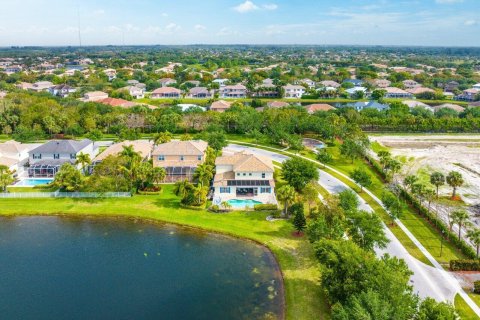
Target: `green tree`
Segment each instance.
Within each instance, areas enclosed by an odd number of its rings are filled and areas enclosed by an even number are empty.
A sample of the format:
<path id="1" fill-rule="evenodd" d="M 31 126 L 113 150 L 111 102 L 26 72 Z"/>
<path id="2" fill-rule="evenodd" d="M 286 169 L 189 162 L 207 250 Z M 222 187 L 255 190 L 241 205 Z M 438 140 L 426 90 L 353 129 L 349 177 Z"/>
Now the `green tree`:
<path id="1" fill-rule="evenodd" d="M 193 137 L 191 135 L 187 134 L 183 134 L 180 138 L 181 141 L 189 141 L 193 139 Z"/>
<path id="2" fill-rule="evenodd" d="M 80 165 L 81 167 L 82 172 L 85 174 L 86 172 L 85 168 L 89 165 L 91 164 L 91 159 L 89 154 L 79 153 L 77 156 L 75 163 L 76 165 Z"/>
<path id="3" fill-rule="evenodd" d="M 189 191 L 190 190 L 194 187 L 193 186 L 187 179 L 178 181 L 174 184 L 174 194 L 177 196 L 181 196 L 179 197 L 184 198 Z"/>
<path id="4" fill-rule="evenodd" d="M 480 229 L 476 228 L 475 228 L 467 231 L 467 238 L 475 245 L 476 249 L 476 254 L 477 260 L 479 257 L 480 239 Z"/>
<path id="5" fill-rule="evenodd" d="M 323 166 L 325 168 L 327 163 L 328 164 L 331 163 L 333 160 L 333 158 L 331 154 L 326 151 L 328 150 L 322 149 L 317 149 L 319 150 L 316 157 L 317 159 Z"/>
<path id="6" fill-rule="evenodd" d="M 228 145 L 227 139 L 225 134 L 224 133 L 220 131 L 215 131 L 217 132 L 212 132 L 208 133 L 206 137 L 206 141 L 208 142 L 208 145 L 218 153 L 219 152 L 225 147 Z"/>
<path id="7" fill-rule="evenodd" d="M 354 295 L 348 299 L 347 303 L 344 305 L 340 303 L 335 304 L 332 308 L 332 320 L 353 320 L 364 319 L 387 320 L 396 319 L 396 315 L 394 309 L 387 300 L 384 299 L 379 293 L 369 289 L 368 291 L 359 293 L 358 295 Z"/>
<path id="8" fill-rule="evenodd" d="M 353 212 L 357 210 L 360 203 L 358 197 L 356 193 L 350 189 L 345 189 L 345 190 L 341 192 L 338 194 L 339 198 L 339 203 L 342 208 L 345 212 Z"/>
<path id="9" fill-rule="evenodd" d="M 228 201 L 224 201 L 222 202 L 221 202 L 220 206 L 224 208 L 224 210 L 228 210 L 232 208 L 232 206 Z"/>
<path id="10" fill-rule="evenodd" d="M 282 177 L 287 181 L 289 185 L 293 186 L 295 190 L 301 192 L 309 182 L 316 181 L 319 179 L 319 173 L 314 163 L 304 159 L 297 157 L 293 157 L 286 161 L 282 163 Z"/>
<path id="11" fill-rule="evenodd" d="M 284 206 L 283 214 L 288 217 L 288 208 L 290 204 L 291 203 L 295 200 L 296 196 L 296 194 L 295 190 L 292 186 L 288 185 L 285 185 L 277 189 L 277 196 L 280 201 L 283 202 Z"/>
<path id="12" fill-rule="evenodd" d="M 154 138 L 154 144 L 157 145 L 169 142 L 172 140 L 173 136 L 170 132 L 166 131 L 165 132 L 161 132 L 157 134 Z"/>
<path id="13" fill-rule="evenodd" d="M 415 175 L 409 175 L 404 178 L 404 182 L 403 183 L 406 189 L 411 191 L 411 187 L 418 181 L 418 177 Z"/>
<path id="14" fill-rule="evenodd" d="M 83 177 L 80 172 L 74 166 L 67 162 L 62 165 L 60 169 L 55 176 L 53 184 L 62 190 L 69 192 L 76 192 L 80 191 L 83 185 Z"/>
<path id="15" fill-rule="evenodd" d="M 193 177 L 203 186 L 208 186 L 210 182 L 214 175 L 213 168 L 212 166 L 205 163 L 203 163 L 198 166 L 195 171 Z"/>
<path id="16" fill-rule="evenodd" d="M 445 184 L 445 175 L 440 172 L 435 172 L 431 174 L 430 179 L 431 184 L 433 184 L 436 188 L 436 196 L 438 200 L 439 194 L 439 187 Z"/>
<path id="17" fill-rule="evenodd" d="M 2 188 L 3 192 L 6 192 L 7 190 L 7 186 L 13 183 L 15 180 L 13 176 L 14 172 L 9 169 L 10 168 L 5 165 L 0 165 L 0 187 Z"/>
<path id="18" fill-rule="evenodd" d="M 462 173 L 460 173 L 456 171 L 452 171 L 447 175 L 446 180 L 448 185 L 452 187 L 453 191 L 452 192 L 452 199 L 454 199 L 456 195 L 456 191 L 458 187 L 462 186 L 464 184 L 464 180 L 461 174 Z"/>
<path id="19" fill-rule="evenodd" d="M 468 213 L 464 210 L 457 210 L 451 213 L 451 220 L 453 223 L 458 225 L 458 238 L 460 241 L 461 237 L 462 226 L 468 225 L 469 223 L 469 217 Z"/>
<path id="20" fill-rule="evenodd" d="M 319 202 L 319 193 L 314 182 L 310 182 L 305 186 L 300 195 L 302 199 L 306 204 L 307 202 L 309 212 L 311 212 L 313 204 L 314 205 L 318 200 Z"/>
<path id="21" fill-rule="evenodd" d="M 431 298 L 427 298 L 420 303 L 417 313 L 413 319 L 416 320 L 455 320 L 460 319 L 454 307 L 450 304 L 443 302 L 438 302 Z"/>
<path id="22" fill-rule="evenodd" d="M 294 215 L 293 224 L 297 232 L 297 234 L 300 234 L 304 229 L 305 231 L 306 225 L 307 225 L 305 216 L 303 210 L 296 210 Z"/>
<path id="23" fill-rule="evenodd" d="M 350 176 L 359 186 L 360 184 L 360 192 L 362 192 L 364 187 L 369 187 L 372 183 L 371 177 L 365 170 L 358 168 L 351 172 Z"/>
<path id="24" fill-rule="evenodd" d="M 396 224 L 395 223 L 395 220 L 399 218 L 403 210 L 403 207 L 401 201 L 395 196 L 391 193 L 385 191 L 382 195 L 382 201 L 387 210 L 387 212 L 392 220 L 392 225 Z"/>
<path id="25" fill-rule="evenodd" d="M 162 183 L 165 179 L 167 174 L 165 168 L 159 167 L 154 167 L 152 173 L 152 182 L 158 184 Z"/>
<path id="26" fill-rule="evenodd" d="M 384 227 L 381 219 L 375 214 L 364 211 L 355 210 L 347 213 L 347 224 L 348 234 L 352 241 L 356 243 L 360 247 L 368 251 L 372 251 L 373 253 L 374 248 L 385 248 L 389 241 L 384 232 Z"/>
<path id="27" fill-rule="evenodd" d="M 349 139 L 345 139 L 343 143 L 340 147 L 340 151 L 342 155 L 350 159 L 352 163 L 356 159 L 357 159 L 365 154 L 367 150 L 368 146 L 368 139 L 359 139 L 347 138 Z"/>

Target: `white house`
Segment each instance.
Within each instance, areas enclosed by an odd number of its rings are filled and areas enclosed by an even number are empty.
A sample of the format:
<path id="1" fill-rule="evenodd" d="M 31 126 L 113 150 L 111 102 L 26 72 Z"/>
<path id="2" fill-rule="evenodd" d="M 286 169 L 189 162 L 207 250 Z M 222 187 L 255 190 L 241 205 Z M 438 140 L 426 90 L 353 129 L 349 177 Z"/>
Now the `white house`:
<path id="1" fill-rule="evenodd" d="M 294 85 L 288 84 L 285 86 L 283 86 L 284 93 L 284 97 L 287 98 L 301 98 L 305 92 L 305 87 L 304 87 L 300 85 Z"/>
<path id="2" fill-rule="evenodd" d="M 251 200 L 266 204 L 277 204 L 275 193 L 275 184 L 273 175 L 274 171 L 273 163 L 270 159 L 252 154 L 249 154 L 244 151 L 228 155 L 221 156 L 216 159 L 216 173 L 213 185 L 214 189 L 213 204 L 220 205 L 223 201 L 236 200 Z"/>
<path id="3" fill-rule="evenodd" d="M 480 90 L 480 83 L 473 85 L 473 87 L 471 88 L 475 89 Z"/>
<path id="4" fill-rule="evenodd" d="M 127 86 L 123 88 L 119 89 L 128 92 L 130 95 L 131 96 L 136 99 L 140 99 L 144 98 L 145 94 L 145 93 L 144 89 L 134 85 L 130 85 L 132 86 Z"/>
<path id="5" fill-rule="evenodd" d="M 78 155 L 82 153 L 90 155 L 90 159 L 94 159 L 98 152 L 98 148 L 90 139 L 85 139 L 80 141 L 72 140 L 53 140 L 39 146 L 28 152 L 29 156 L 29 165 L 28 172 L 30 177 L 53 177 L 64 163 L 68 163 L 75 164 Z"/>
<path id="6" fill-rule="evenodd" d="M 33 149 L 39 146 L 38 144 L 23 144 L 12 140 L 5 142 L 0 144 L 0 165 L 6 165 L 10 170 L 15 171 L 20 174 L 23 169 L 23 166 L 28 162 L 29 156 L 29 150 Z"/>
<path id="7" fill-rule="evenodd" d="M 69 96 L 72 93 L 76 92 L 76 88 L 74 88 L 70 86 L 65 84 L 60 84 L 62 85 L 57 85 L 49 88 L 48 90 L 50 94 L 64 98 Z"/>

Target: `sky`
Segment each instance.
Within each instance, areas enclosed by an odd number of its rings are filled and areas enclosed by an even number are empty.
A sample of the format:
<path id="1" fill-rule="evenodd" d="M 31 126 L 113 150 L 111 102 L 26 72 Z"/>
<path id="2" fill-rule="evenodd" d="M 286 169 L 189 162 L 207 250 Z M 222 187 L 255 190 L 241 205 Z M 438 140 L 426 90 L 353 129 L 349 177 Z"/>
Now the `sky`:
<path id="1" fill-rule="evenodd" d="M 81 45 L 140 45 L 159 44 L 164 45 L 187 44 L 263 44 L 374 45 L 467 46 L 480 46 L 480 0 L 272 0 L 60 0 L 0 0 L 0 46 L 14 46 L 35 45 L 52 46 L 79 45 L 81 37 Z"/>

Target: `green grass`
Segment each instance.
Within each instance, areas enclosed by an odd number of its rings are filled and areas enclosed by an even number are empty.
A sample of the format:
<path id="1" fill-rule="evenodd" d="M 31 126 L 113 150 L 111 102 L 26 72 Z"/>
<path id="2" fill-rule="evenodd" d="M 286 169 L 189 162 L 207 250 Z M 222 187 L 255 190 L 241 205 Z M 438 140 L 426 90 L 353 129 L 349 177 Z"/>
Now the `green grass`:
<path id="1" fill-rule="evenodd" d="M 7 191 L 14 193 L 25 193 L 44 192 L 55 192 L 58 188 L 53 186 L 45 185 L 40 185 L 42 186 L 27 187 L 23 187 L 7 186 Z"/>
<path id="2" fill-rule="evenodd" d="M 167 184 L 161 196 L 136 196 L 131 198 L 121 199 L 21 199 L 0 199 L 1 215 L 64 215 L 110 217 L 120 216 L 135 219 L 140 218 L 189 226 L 242 238 L 250 239 L 266 246 L 273 252 L 281 268 L 284 279 L 287 319 L 329 319 L 329 307 L 320 284 L 320 270 L 311 246 L 305 238 L 292 237 L 293 227 L 289 221 L 280 221 L 270 222 L 265 220 L 267 213 L 255 212 L 244 213 L 234 212 L 227 214 L 215 214 L 202 210 L 198 211 L 181 208 L 179 198 L 174 195 L 172 191 L 173 186 Z"/>
<path id="3" fill-rule="evenodd" d="M 461 296 L 457 294 L 455 297 L 454 301 L 454 305 L 458 313 L 462 320 L 478 320 L 477 316 Z M 478 304 L 477 300 L 476 303 Z"/>
<path id="4" fill-rule="evenodd" d="M 480 306 L 480 294 L 472 293 L 468 293 L 469 297 L 479 306 Z"/>
<path id="5" fill-rule="evenodd" d="M 376 153 L 380 152 L 381 151 L 388 151 L 391 149 L 389 148 L 384 146 L 378 142 L 375 141 L 371 143 L 371 149 Z"/>

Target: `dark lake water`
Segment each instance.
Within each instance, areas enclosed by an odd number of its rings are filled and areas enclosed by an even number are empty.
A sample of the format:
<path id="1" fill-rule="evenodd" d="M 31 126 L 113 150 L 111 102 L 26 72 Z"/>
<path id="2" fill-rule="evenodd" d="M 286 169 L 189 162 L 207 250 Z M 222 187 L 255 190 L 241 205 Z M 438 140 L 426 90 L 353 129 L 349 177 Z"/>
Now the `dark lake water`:
<path id="1" fill-rule="evenodd" d="M 216 319 L 274 319 L 281 316 L 283 307 L 283 295 L 280 276 L 275 262 L 269 252 L 253 243 L 181 228 L 121 220 L 77 219 L 54 217 L 18 217 L 14 218 L 0 218 L 0 319 Z"/>

